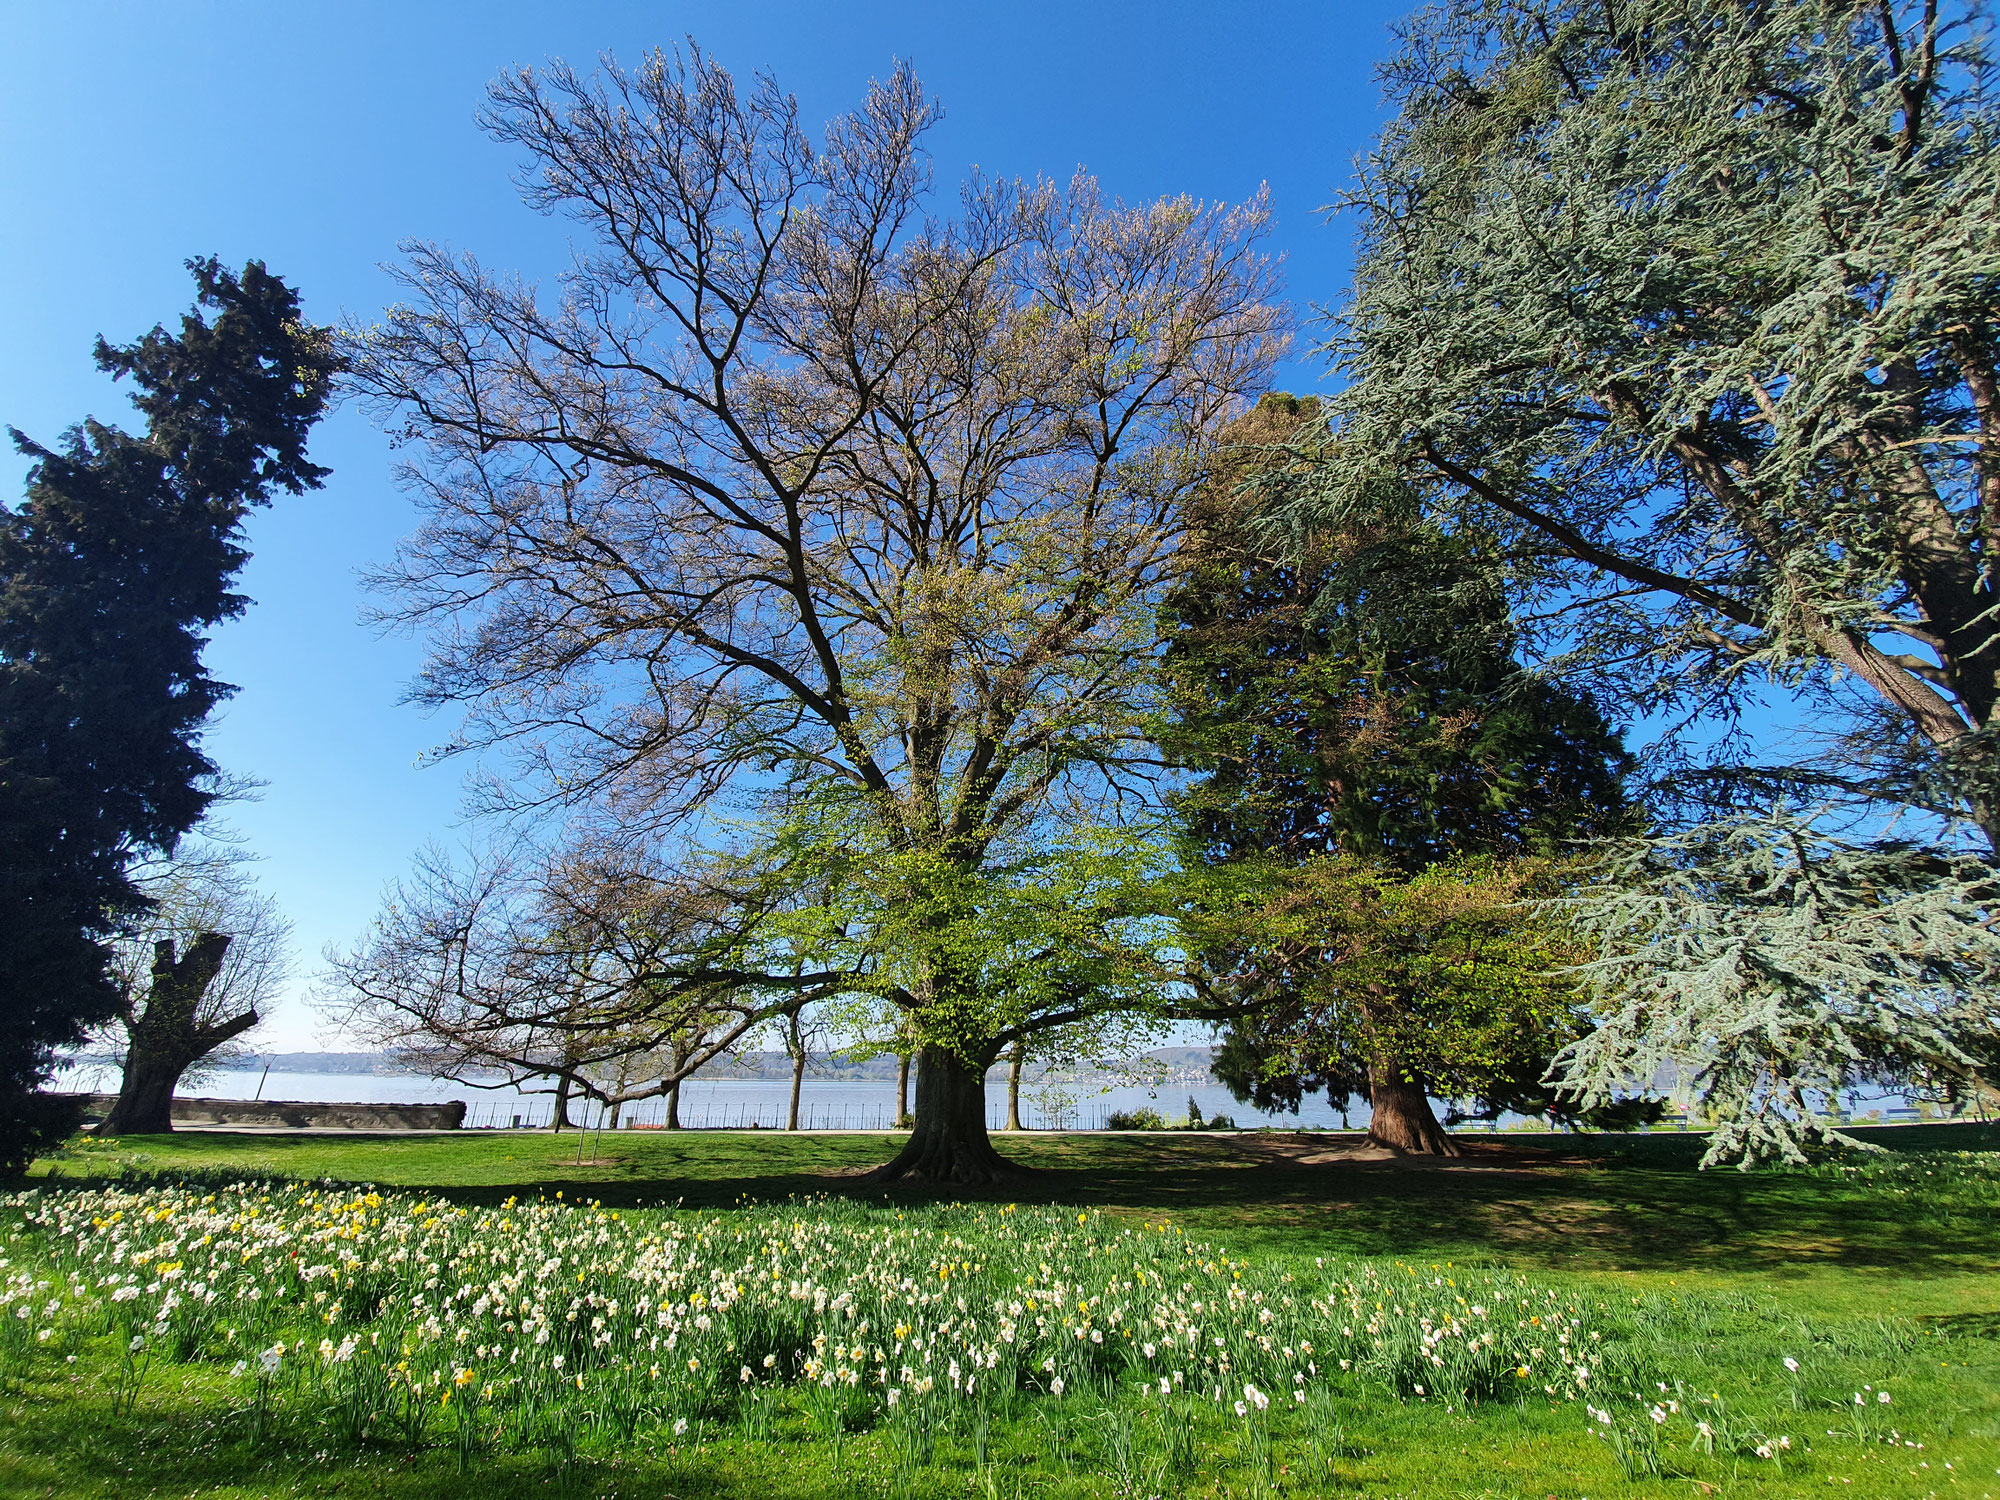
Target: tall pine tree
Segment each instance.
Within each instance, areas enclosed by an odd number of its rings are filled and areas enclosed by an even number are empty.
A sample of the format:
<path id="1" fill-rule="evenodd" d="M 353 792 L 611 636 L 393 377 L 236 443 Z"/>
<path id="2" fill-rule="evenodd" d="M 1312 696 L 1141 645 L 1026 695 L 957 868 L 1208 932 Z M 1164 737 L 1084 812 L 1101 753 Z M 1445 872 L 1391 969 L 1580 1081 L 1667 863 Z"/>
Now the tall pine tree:
<path id="1" fill-rule="evenodd" d="M 1415 526 L 1308 535 L 1280 548 L 1256 523 L 1256 465 L 1314 416 L 1310 403 L 1272 396 L 1238 429 L 1244 463 L 1209 490 L 1191 515 L 1187 579 L 1167 607 L 1168 752 L 1198 775 L 1179 799 L 1191 858 L 1204 865 L 1262 868 L 1269 898 L 1201 931 L 1207 971 L 1252 1013 L 1234 1023 L 1221 1059 L 1243 1095 L 1293 1101 L 1308 1086 L 1369 1095 L 1376 1138 L 1404 1150 L 1450 1150 L 1426 1096 L 1436 1091 L 1494 1106 L 1547 1102 L 1537 1083 L 1546 1058 L 1573 1034 L 1574 1010 L 1564 986 L 1546 976 L 1564 957 L 1560 937 L 1517 912 L 1564 840 L 1618 826 L 1626 814 L 1621 782 L 1628 760 L 1616 735 L 1592 703 L 1529 671 L 1516 660 L 1507 604 L 1491 568 L 1466 542 Z"/>
<path id="2" fill-rule="evenodd" d="M 136 387 L 132 402 L 148 422 L 143 437 L 88 420 L 52 450 L 10 429 L 17 447 L 34 460 L 24 505 L 0 512 L 0 1170 L 19 1169 L 44 1140 L 73 1123 L 34 1090 L 47 1078 L 56 1052 L 114 1014 L 118 995 L 106 972 L 108 938 L 145 903 L 127 872 L 136 854 L 170 851 L 212 803 L 216 768 L 199 747 L 200 728 L 231 688 L 210 676 L 199 660 L 209 627 L 243 613 L 247 601 L 229 588 L 246 557 L 240 526 L 249 508 L 320 486 L 327 472 L 305 458 L 307 434 L 327 404 L 337 363 L 329 331 L 303 322 L 295 292 L 254 260 L 238 275 L 209 260 L 190 262 L 199 301 L 174 334 L 159 326 L 129 346 L 96 345 L 98 367 Z"/>

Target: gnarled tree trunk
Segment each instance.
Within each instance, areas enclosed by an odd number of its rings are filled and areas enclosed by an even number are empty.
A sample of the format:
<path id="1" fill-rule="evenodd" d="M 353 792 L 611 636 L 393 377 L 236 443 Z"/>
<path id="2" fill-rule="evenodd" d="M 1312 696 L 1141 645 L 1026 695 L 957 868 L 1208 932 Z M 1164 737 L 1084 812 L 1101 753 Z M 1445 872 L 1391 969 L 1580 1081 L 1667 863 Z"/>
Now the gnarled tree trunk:
<path id="1" fill-rule="evenodd" d="M 187 1068 L 225 1042 L 258 1024 L 254 1009 L 227 1020 L 205 1025 L 198 1019 L 202 998 L 220 970 L 231 940 L 224 934 L 200 933 L 176 962 L 172 940 L 155 942 L 150 988 L 143 1013 L 127 1022 L 128 1048 L 119 1097 L 99 1131 L 107 1135 L 166 1133 L 172 1131 L 171 1104 L 179 1080 Z"/>
<path id="2" fill-rule="evenodd" d="M 1392 1058 L 1377 1058 L 1369 1068 L 1369 1088 L 1372 1110 L 1369 1139 L 1376 1144 L 1412 1154 L 1456 1156 L 1461 1153 L 1439 1124 L 1420 1081 L 1411 1081 Z"/>
<path id="3" fill-rule="evenodd" d="M 918 1055 L 915 1120 L 912 1136 L 895 1158 L 868 1175 L 868 1182 L 886 1183 L 908 1178 L 926 1182 L 967 1186 L 985 1185 L 1024 1174 L 1026 1169 L 1001 1157 L 991 1143 L 986 1124 L 984 1076 L 993 1059 L 989 1053 L 970 1063 L 945 1047 L 925 1043 Z"/>

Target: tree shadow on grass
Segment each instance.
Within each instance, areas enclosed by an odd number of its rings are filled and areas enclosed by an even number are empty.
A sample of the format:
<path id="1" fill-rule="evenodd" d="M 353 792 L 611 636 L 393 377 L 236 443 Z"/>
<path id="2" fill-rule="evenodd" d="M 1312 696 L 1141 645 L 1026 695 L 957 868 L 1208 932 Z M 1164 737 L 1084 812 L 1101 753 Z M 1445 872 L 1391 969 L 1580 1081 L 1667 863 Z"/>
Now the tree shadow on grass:
<path id="1" fill-rule="evenodd" d="M 451 1455 L 434 1447 L 418 1453 L 382 1445 L 325 1452 L 314 1437 L 295 1434 L 254 1453 L 243 1441 L 216 1438 L 216 1418 L 116 1419 L 65 1401 L 15 1402 L 0 1444 L 0 1496 L 56 1495 L 72 1500 L 224 1490 L 237 1494 L 366 1497 L 384 1500 L 457 1500 L 474 1493 L 482 1500 L 592 1500 L 619 1494 L 668 1495 L 688 1500 L 742 1496 L 752 1488 L 710 1455 L 687 1454 L 664 1460 L 651 1455 L 585 1456 L 561 1466 L 531 1454 L 488 1455 L 468 1474 L 460 1474 Z M 766 1468 L 757 1473 L 754 1492 L 765 1500 L 807 1500 L 830 1492 L 809 1477 L 792 1486 Z"/>
<path id="2" fill-rule="evenodd" d="M 1934 1329 L 1944 1335 L 2000 1342 L 2000 1310 L 1957 1314 L 1936 1315 L 1920 1319 L 1926 1327 Z"/>
<path id="3" fill-rule="evenodd" d="M 850 1169 L 802 1170 L 775 1162 L 770 1170 L 664 1181 L 575 1179 L 537 1184 L 529 1192 L 580 1194 L 618 1205 L 726 1206 L 824 1194 L 882 1203 L 989 1201 L 1097 1206 L 1138 1216 L 1159 1213 L 1226 1243 L 1302 1253 L 1451 1258 L 1577 1269 L 1772 1271 L 1820 1264 L 1934 1275 L 2000 1269 L 2000 1220 L 1991 1204 L 1920 1203 L 1871 1186 L 1793 1172 L 1696 1171 L 1699 1140 L 1640 1138 L 1634 1151 L 1610 1152 L 1600 1140 L 1579 1151 L 1576 1138 L 1502 1147 L 1449 1164 L 1387 1160 L 1294 1161 L 1246 1150 L 1236 1137 L 1021 1138 L 1002 1147 L 1036 1170 L 994 1190 L 863 1186 Z M 1988 1145 L 1967 1135 L 1944 1135 L 1909 1147 Z"/>
<path id="4" fill-rule="evenodd" d="M 1697 1135 L 1466 1137 L 1467 1156 L 1452 1163 L 1365 1156 L 1334 1134 L 1001 1134 L 998 1145 L 1032 1172 L 991 1190 L 865 1185 L 860 1175 L 892 1155 L 899 1137 L 689 1132 L 668 1137 L 609 1135 L 580 1149 L 572 1137 L 402 1138 L 205 1136 L 192 1132 L 135 1143 L 158 1171 L 209 1168 L 381 1182 L 477 1205 L 538 1196 L 627 1207 L 721 1207 L 825 1195 L 879 1203 L 977 1201 L 1093 1205 L 1138 1217 L 1158 1213 L 1234 1248 L 1472 1260 L 1575 1269 L 1781 1271 L 1823 1266 L 1894 1269 L 1905 1275 L 1944 1275 L 2000 1268 L 2000 1217 L 1993 1202 L 1917 1194 L 1821 1173 L 1696 1171 L 1703 1142 Z M 1900 1151 L 2000 1149 L 2000 1126 L 1952 1125 L 1865 1132 Z"/>

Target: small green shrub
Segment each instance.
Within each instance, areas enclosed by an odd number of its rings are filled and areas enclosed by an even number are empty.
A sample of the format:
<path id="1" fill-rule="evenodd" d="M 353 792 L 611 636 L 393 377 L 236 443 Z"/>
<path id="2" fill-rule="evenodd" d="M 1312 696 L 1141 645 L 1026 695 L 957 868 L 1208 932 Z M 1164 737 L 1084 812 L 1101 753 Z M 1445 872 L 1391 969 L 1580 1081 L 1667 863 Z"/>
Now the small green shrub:
<path id="1" fill-rule="evenodd" d="M 1107 1117 L 1106 1128 L 1112 1130 L 1136 1130 L 1157 1131 L 1171 1128 L 1166 1119 L 1155 1109 L 1148 1107 L 1141 1107 L 1130 1111 L 1115 1111 Z"/>
<path id="2" fill-rule="evenodd" d="M 1186 1121 L 1179 1127 L 1193 1131 L 1210 1130 L 1232 1130 L 1237 1128 L 1232 1116 L 1221 1114 L 1205 1119 L 1194 1097 L 1188 1096 L 1188 1112 Z"/>

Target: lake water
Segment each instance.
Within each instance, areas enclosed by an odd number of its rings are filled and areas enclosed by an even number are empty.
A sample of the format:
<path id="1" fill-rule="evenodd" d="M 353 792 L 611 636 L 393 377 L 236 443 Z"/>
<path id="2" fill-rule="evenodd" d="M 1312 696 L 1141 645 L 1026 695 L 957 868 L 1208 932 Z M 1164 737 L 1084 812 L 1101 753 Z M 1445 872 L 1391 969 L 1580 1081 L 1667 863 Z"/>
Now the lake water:
<path id="1" fill-rule="evenodd" d="M 546 1128 L 553 1116 L 553 1094 L 406 1075 L 262 1072 L 220 1071 L 177 1091 L 178 1096 L 311 1102 L 436 1103 L 464 1100 L 467 1105 L 466 1128 Z M 1241 1126 L 1367 1128 L 1366 1105 L 1354 1107 L 1345 1121 L 1322 1094 L 1304 1100 L 1299 1115 L 1265 1113 L 1238 1103 L 1221 1084 L 1161 1084 L 1158 1088 L 1024 1082 L 1021 1098 L 1022 1121 L 1028 1129 L 1102 1129 L 1111 1113 L 1151 1107 L 1170 1120 L 1185 1119 L 1190 1097 L 1206 1119 L 1225 1114 Z M 696 1078 L 681 1085 L 680 1121 L 684 1128 L 781 1129 L 786 1120 L 790 1086 L 786 1080 Z M 801 1125 L 807 1129 L 887 1130 L 894 1120 L 894 1081 L 837 1081 L 806 1078 L 801 1091 Z M 115 1070 L 85 1067 L 59 1074 L 54 1086 L 65 1091 L 110 1092 L 119 1086 Z M 620 1128 L 658 1128 L 665 1116 L 665 1100 L 653 1099 L 625 1107 Z M 1006 1093 L 1004 1074 L 987 1084 L 987 1123 L 997 1130 L 1005 1121 Z M 1898 1095 L 1869 1092 L 1858 1100 L 1857 1113 L 1900 1111 L 1909 1102 Z M 604 1123 L 602 1107 L 572 1100 L 571 1119 L 594 1127 Z M 1501 1126 L 1527 1123 L 1504 1116 Z"/>
<path id="2" fill-rule="evenodd" d="M 178 1090 L 178 1096 L 323 1102 L 438 1103 L 462 1100 L 468 1105 L 466 1128 L 546 1127 L 553 1115 L 552 1094 L 405 1075 L 253 1072 L 220 1071 Z M 1220 1084 L 1162 1085 L 1158 1088 L 1070 1083 L 1057 1088 L 1026 1081 L 1020 1094 L 1023 1123 L 1030 1129 L 1101 1129 L 1110 1113 L 1147 1107 L 1171 1119 L 1185 1118 L 1190 1096 L 1206 1118 L 1224 1113 L 1242 1124 L 1340 1126 L 1341 1118 L 1322 1096 L 1306 1101 L 1300 1116 L 1271 1116 L 1238 1104 Z M 681 1085 L 680 1120 L 686 1128 L 783 1128 L 789 1103 L 789 1081 L 754 1079 L 693 1079 Z M 894 1081 L 837 1081 L 806 1078 L 801 1091 L 801 1124 L 810 1129 L 889 1129 L 895 1116 Z M 55 1086 L 67 1091 L 115 1092 L 119 1080 L 111 1069 L 81 1068 L 60 1075 Z M 625 1107 L 620 1124 L 626 1128 L 658 1126 L 665 1117 L 665 1100 L 653 1099 Z M 1005 1121 L 1006 1087 L 1003 1075 L 987 1085 L 989 1125 L 997 1129 Z M 597 1124 L 604 1112 L 601 1107 L 572 1100 L 571 1118 Z M 1365 1108 L 1351 1115 L 1356 1124 L 1366 1125 Z"/>

